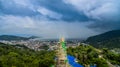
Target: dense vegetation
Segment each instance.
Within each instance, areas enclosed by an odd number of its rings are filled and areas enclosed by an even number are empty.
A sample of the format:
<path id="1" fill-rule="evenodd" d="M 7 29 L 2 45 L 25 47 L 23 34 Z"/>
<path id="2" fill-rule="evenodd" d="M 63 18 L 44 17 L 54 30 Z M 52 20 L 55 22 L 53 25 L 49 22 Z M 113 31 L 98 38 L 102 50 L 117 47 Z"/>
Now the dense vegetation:
<path id="1" fill-rule="evenodd" d="M 68 48 L 67 52 L 68 50 L 68 54 L 75 56 L 80 64 L 85 65 L 91 65 L 96 64 L 97 66 L 98 67 L 109 67 L 108 64 L 109 61 L 110 63 L 119 65 L 120 64 L 120 60 L 116 58 L 120 58 L 120 54 L 116 54 L 106 49 L 102 49 L 100 50 L 93 47 L 89 45 L 81 45 L 75 48 L 71 48 L 73 47 Z"/>
<path id="2" fill-rule="evenodd" d="M 68 54 L 72 55 L 77 57 L 77 59 L 80 64 L 87 65 L 92 64 L 90 65 L 94 64 L 97 64 L 97 67 L 108 67 L 107 63 L 104 59 L 100 58 L 99 59 L 99 54 L 100 54 L 96 49 L 91 46 L 87 46 L 81 45 L 75 48 L 71 48 L 71 46 L 68 50 Z"/>
<path id="3" fill-rule="evenodd" d="M 103 49 L 104 58 L 111 62 L 112 64 L 116 65 L 120 65 L 120 60 L 119 57 L 120 59 L 120 54 L 119 54 L 115 52 L 113 52 L 109 50 L 106 48 Z"/>
<path id="4" fill-rule="evenodd" d="M 18 45 L 16 46 L 8 45 L 1 43 L 0 44 L 0 67 L 49 67 L 54 64 L 54 57 L 55 55 L 54 51 L 36 51 L 29 49 L 28 48 L 24 46 L 20 46 Z"/>
<path id="5" fill-rule="evenodd" d="M 102 34 L 90 37 L 86 40 L 86 43 L 88 43 L 94 46 L 95 47 L 100 48 L 104 47 L 111 48 L 120 48 L 120 30 L 113 30 L 115 31 L 110 31 Z"/>

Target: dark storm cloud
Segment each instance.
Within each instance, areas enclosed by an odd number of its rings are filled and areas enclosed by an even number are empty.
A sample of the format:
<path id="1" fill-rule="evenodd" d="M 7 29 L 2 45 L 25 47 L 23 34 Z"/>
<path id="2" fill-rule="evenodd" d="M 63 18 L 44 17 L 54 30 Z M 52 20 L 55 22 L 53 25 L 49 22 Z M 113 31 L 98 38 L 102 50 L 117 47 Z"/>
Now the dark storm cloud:
<path id="1" fill-rule="evenodd" d="M 70 38 L 82 38 L 97 34 L 110 30 L 116 29 L 120 29 L 120 1 L 118 0 L 77 0 L 0 0 L 0 34 L 8 33 L 9 34 L 30 34 L 39 35 L 45 37 L 51 37 L 49 38 L 55 37 L 59 35 L 64 35 Z"/>
<path id="2" fill-rule="evenodd" d="M 33 16 L 38 14 L 40 14 L 32 9 L 33 8 L 27 7 L 30 5 L 25 5 L 25 6 L 21 4 L 16 3 L 14 0 L 0 0 L 0 9 L 1 13 L 8 15 L 12 15 L 25 16 Z"/>
<path id="3" fill-rule="evenodd" d="M 90 24 L 89 23 L 88 28 L 93 30 L 102 32 L 110 30 L 119 29 L 120 29 L 120 1 L 118 0 L 91 0 L 93 1 L 87 0 L 65 0 L 63 1 L 67 4 L 70 4 L 74 6 L 75 7 L 80 11 L 82 11 L 90 18 L 95 20 L 88 20 L 90 21 L 94 22 Z"/>
<path id="4" fill-rule="evenodd" d="M 29 0 L 29 4 L 28 2 L 26 5 L 19 3 L 15 1 L 17 0 L 0 0 L 1 6 L 0 8 L 2 13 L 5 14 L 11 15 L 26 16 L 33 16 L 40 15 L 42 14 L 37 11 L 39 7 L 43 7 L 47 9 L 62 15 L 63 16 L 59 19 L 66 21 L 70 21 L 68 22 L 73 21 L 88 21 L 89 19 L 84 13 L 80 12 L 79 12 L 71 5 L 66 4 L 61 0 L 50 0 L 52 1 L 44 0 L 33 0 L 35 1 Z M 48 18 L 52 20 L 57 20 L 57 19 L 52 17 L 46 16 Z"/>
<path id="5" fill-rule="evenodd" d="M 94 22 L 87 26 L 89 28 L 96 31 L 100 32 L 104 32 L 112 30 L 120 29 L 120 21 L 94 21 Z"/>
<path id="6" fill-rule="evenodd" d="M 35 0 L 34 2 L 35 4 L 43 6 L 51 10 L 61 14 L 63 15 L 62 19 L 66 21 L 88 21 L 89 19 L 82 11 L 80 12 L 76 10 L 73 6 L 69 4 L 65 4 L 62 0 L 50 0 L 52 1 L 44 0 Z"/>

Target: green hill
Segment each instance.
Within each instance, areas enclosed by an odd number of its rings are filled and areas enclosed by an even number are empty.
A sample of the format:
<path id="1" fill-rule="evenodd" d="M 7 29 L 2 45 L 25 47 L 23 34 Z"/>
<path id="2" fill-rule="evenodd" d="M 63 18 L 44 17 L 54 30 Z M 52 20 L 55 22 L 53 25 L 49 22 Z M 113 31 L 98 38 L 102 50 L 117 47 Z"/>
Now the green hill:
<path id="1" fill-rule="evenodd" d="M 98 67 L 114 67 L 114 65 L 120 65 L 120 59 L 117 58 L 120 58 L 120 54 L 118 54 L 114 52 L 113 52 L 110 50 L 106 48 L 98 49 L 97 49 L 94 47 L 90 45 L 88 45 L 80 44 L 79 46 L 72 48 L 74 47 L 69 47 L 67 50 L 67 52 L 68 54 L 73 56 L 77 58 L 76 59 L 78 62 L 79 63 L 87 67 L 86 65 L 92 65 L 96 64 L 97 66 Z"/>
<path id="2" fill-rule="evenodd" d="M 11 45 L 0 43 L 0 67 L 49 67 L 54 64 L 54 58 L 55 54 L 54 51 L 44 51 L 46 50 L 42 51 L 35 51 L 28 48 L 24 46 L 18 45 Z"/>
<path id="3" fill-rule="evenodd" d="M 88 38 L 85 42 L 90 44 L 94 46 L 95 47 L 99 47 L 99 48 L 103 47 L 114 48 L 120 48 L 120 30 L 112 30 L 114 31 L 110 31 L 99 35 L 93 36 Z"/>
<path id="4" fill-rule="evenodd" d="M 0 40 L 9 40 L 7 41 L 12 40 L 27 40 L 37 38 L 36 36 L 26 37 L 17 36 L 11 35 L 1 35 L 0 38 Z"/>

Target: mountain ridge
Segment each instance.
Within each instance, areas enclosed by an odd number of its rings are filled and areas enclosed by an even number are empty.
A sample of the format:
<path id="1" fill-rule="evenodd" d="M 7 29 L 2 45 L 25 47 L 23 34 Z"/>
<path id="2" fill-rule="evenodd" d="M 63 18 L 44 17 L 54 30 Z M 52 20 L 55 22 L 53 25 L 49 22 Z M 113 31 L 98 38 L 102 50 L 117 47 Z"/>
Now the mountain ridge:
<path id="1" fill-rule="evenodd" d="M 120 30 L 114 30 L 110 31 L 97 35 L 89 37 L 85 42 L 94 46 L 95 47 L 99 47 L 100 48 L 104 47 L 115 48 L 120 48 L 120 44 L 119 46 L 120 40 Z"/>
<path id="2" fill-rule="evenodd" d="M 12 40 L 27 40 L 37 38 L 37 36 L 24 37 L 20 36 L 12 35 L 0 35 L 0 40 L 9 40 L 7 41 Z"/>

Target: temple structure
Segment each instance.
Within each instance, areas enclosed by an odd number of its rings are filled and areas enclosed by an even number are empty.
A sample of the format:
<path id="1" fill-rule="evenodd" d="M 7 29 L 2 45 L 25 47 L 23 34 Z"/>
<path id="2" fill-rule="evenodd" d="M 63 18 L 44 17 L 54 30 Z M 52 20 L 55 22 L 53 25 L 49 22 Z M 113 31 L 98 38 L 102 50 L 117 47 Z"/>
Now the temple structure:
<path id="1" fill-rule="evenodd" d="M 57 49 L 56 54 L 57 52 L 56 56 L 57 55 L 56 67 L 70 67 L 70 66 L 67 59 L 67 53 L 66 48 L 67 50 L 66 46 L 65 39 L 62 37 L 59 41 L 57 45 Z"/>

